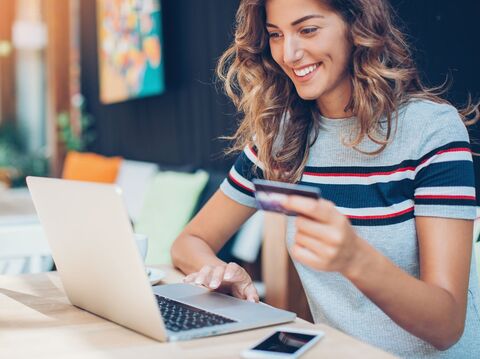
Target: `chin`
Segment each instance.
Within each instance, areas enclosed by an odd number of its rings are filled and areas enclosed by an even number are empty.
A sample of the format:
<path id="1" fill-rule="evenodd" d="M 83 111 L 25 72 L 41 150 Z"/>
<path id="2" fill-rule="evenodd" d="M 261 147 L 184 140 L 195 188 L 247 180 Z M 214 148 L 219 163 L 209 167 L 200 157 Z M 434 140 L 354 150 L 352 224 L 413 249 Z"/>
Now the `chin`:
<path id="1" fill-rule="evenodd" d="M 317 100 L 321 95 L 321 93 L 315 92 L 316 93 L 311 92 L 299 91 L 297 89 L 297 93 L 301 99 L 308 101 L 313 100 Z"/>

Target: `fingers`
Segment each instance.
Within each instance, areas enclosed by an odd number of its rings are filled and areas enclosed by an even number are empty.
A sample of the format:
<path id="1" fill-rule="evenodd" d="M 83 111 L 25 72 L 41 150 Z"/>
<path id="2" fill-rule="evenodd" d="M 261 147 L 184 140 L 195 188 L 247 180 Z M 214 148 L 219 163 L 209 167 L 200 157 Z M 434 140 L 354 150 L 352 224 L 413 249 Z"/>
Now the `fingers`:
<path id="1" fill-rule="evenodd" d="M 324 224 L 308 218 L 304 217 L 297 217 L 295 224 L 296 225 L 297 233 L 300 234 L 318 239 L 322 241 L 327 244 L 333 245 L 337 245 L 341 242 L 342 238 L 342 234 L 336 227 L 329 225 Z"/>
<path id="2" fill-rule="evenodd" d="M 210 284 L 210 280 L 215 267 L 210 266 L 206 266 L 202 267 L 200 271 L 191 273 L 182 280 L 186 283 L 190 283 L 192 284 L 208 286 Z"/>
<path id="3" fill-rule="evenodd" d="M 218 289 L 221 285 L 224 289 L 229 287 L 231 294 L 239 298 L 248 300 L 252 302 L 258 302 L 259 298 L 258 293 L 250 277 L 244 269 L 235 263 L 231 262 L 223 266 L 203 266 L 200 271 L 189 274 L 184 278 L 184 282 L 199 285 L 203 285 L 212 289 Z"/>
<path id="4" fill-rule="evenodd" d="M 318 257 L 322 257 L 329 258 L 333 257 L 336 252 L 336 248 L 328 244 L 317 239 L 301 233 L 297 233 L 295 237 L 295 244 L 310 251 L 312 253 Z"/>
<path id="5" fill-rule="evenodd" d="M 286 201 L 281 204 L 288 210 L 298 213 L 303 216 L 315 219 L 321 222 L 332 222 L 339 214 L 335 207 L 333 203 L 327 200 L 323 199 L 319 199 L 317 200 L 305 197 L 292 195 L 287 197 Z"/>
<path id="6" fill-rule="evenodd" d="M 245 287 L 244 292 L 244 298 L 251 302 L 259 302 L 259 298 L 258 293 L 253 283 L 251 282 Z"/>
<path id="7" fill-rule="evenodd" d="M 219 287 L 222 283 L 226 282 L 230 283 L 240 282 L 244 280 L 248 276 L 241 266 L 232 262 L 228 264 L 223 266 L 209 266 L 209 265 L 202 267 L 200 271 L 192 273 L 188 275 L 184 278 L 184 283 L 193 283 L 199 285 L 203 285 L 210 288 L 215 289 Z"/>
<path id="8" fill-rule="evenodd" d="M 195 284 L 199 285 L 203 285 L 208 286 L 209 281 L 210 279 L 211 273 L 213 269 L 211 266 L 204 266 L 198 273 L 197 277 L 195 279 Z"/>
<path id="9" fill-rule="evenodd" d="M 224 275 L 224 280 L 231 282 L 236 282 L 241 281 L 243 280 L 246 273 L 239 265 L 233 262 L 230 262 L 226 267 Z"/>
<path id="10" fill-rule="evenodd" d="M 225 267 L 223 266 L 218 266 L 213 269 L 213 270 L 209 284 L 209 288 L 215 289 L 219 287 L 222 282 L 224 277 Z"/>
<path id="11" fill-rule="evenodd" d="M 198 274 L 198 272 L 194 272 L 192 273 L 191 273 L 183 278 L 183 281 L 186 283 L 193 283 L 195 279 Z"/>
<path id="12" fill-rule="evenodd" d="M 296 244 L 292 246 L 291 250 L 291 254 L 294 259 L 303 264 L 312 268 L 316 269 L 320 269 L 322 264 L 321 259 L 308 249 Z"/>

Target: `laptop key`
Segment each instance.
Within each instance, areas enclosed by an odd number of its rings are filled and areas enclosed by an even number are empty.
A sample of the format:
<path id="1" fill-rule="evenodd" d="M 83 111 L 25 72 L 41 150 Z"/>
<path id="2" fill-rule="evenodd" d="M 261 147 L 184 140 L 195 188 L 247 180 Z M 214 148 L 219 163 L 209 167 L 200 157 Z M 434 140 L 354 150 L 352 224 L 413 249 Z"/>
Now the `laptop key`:
<path id="1" fill-rule="evenodd" d="M 217 325 L 232 323 L 237 321 L 194 307 L 162 296 L 156 295 L 157 302 L 159 306 L 166 328 L 174 332 L 183 331 L 202 328 Z"/>

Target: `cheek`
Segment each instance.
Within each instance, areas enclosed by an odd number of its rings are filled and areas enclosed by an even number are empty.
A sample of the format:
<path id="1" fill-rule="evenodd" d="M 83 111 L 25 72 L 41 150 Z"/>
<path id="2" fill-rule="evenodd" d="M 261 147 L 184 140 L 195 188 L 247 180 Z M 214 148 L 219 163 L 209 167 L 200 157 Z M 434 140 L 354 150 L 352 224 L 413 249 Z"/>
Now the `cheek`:
<path id="1" fill-rule="evenodd" d="M 281 51 L 271 51 L 272 58 L 278 66 L 282 71 L 282 72 L 288 76 L 288 69 L 283 62 L 283 55 Z"/>
<path id="2" fill-rule="evenodd" d="M 335 66 L 340 72 L 344 72 L 348 67 L 351 55 L 352 47 L 344 37 L 338 37 L 335 47 L 331 47 L 335 50 L 332 53 L 333 61 Z"/>
<path id="3" fill-rule="evenodd" d="M 335 63 L 336 72 L 340 73 L 341 74 L 347 71 L 350 59 L 350 55 L 348 51 L 344 50 L 345 51 L 338 51 L 335 58 L 334 65 Z"/>
<path id="4" fill-rule="evenodd" d="M 350 59 L 350 55 L 349 51 L 345 45 L 340 41 L 336 41 L 328 44 L 324 43 L 319 48 L 319 54 L 323 52 L 323 57 L 326 61 L 325 62 L 326 67 L 334 74 L 339 75 L 343 73 L 347 70 Z"/>
<path id="5" fill-rule="evenodd" d="M 273 59 L 283 70 L 283 54 L 281 48 L 277 46 L 270 46 L 270 52 Z"/>

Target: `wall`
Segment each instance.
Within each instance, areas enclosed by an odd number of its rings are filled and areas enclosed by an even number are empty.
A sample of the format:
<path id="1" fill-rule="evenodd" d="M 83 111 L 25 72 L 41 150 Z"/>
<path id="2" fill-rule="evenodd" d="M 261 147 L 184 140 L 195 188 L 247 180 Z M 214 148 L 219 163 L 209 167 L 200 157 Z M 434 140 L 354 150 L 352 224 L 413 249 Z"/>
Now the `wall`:
<path id="1" fill-rule="evenodd" d="M 226 169 L 232 161 L 224 159 L 221 153 L 226 143 L 215 139 L 232 131 L 234 127 L 234 109 L 223 96 L 218 95 L 212 83 L 216 60 L 226 48 L 232 38 L 233 30 L 233 18 L 239 1 L 215 0 L 166 0 L 162 4 L 167 90 L 163 95 L 129 101 L 117 104 L 103 105 L 99 102 L 97 76 L 95 6 L 95 0 L 81 0 L 81 12 L 82 90 L 86 98 L 89 111 L 95 116 L 97 139 L 90 149 L 108 155 L 121 155 L 127 158 L 157 162 L 162 164 L 203 166 L 218 169 Z"/>
<path id="2" fill-rule="evenodd" d="M 91 149 L 109 155 L 118 154 L 130 158 L 169 164 L 190 164 L 220 169 L 227 169 L 232 159 L 223 159 L 220 154 L 226 142 L 215 140 L 218 136 L 231 132 L 235 124 L 234 109 L 223 96 L 217 94 L 212 84 L 213 72 L 217 58 L 227 46 L 233 31 L 233 19 L 239 0 L 163 0 L 163 11 L 167 82 L 168 91 L 164 95 L 107 106 L 101 105 L 98 101 L 94 0 L 82 0 L 82 89 L 88 102 L 89 109 L 96 119 L 97 140 Z M 460 103 L 465 100 L 468 90 L 480 96 L 480 72 L 477 68 L 480 59 L 478 46 L 473 46 L 478 40 L 478 15 L 480 11 L 480 1 L 452 0 L 391 0 L 412 35 L 411 40 L 416 49 L 415 53 L 421 68 L 431 84 L 440 84 L 451 69 L 454 81 L 448 97 Z"/>

